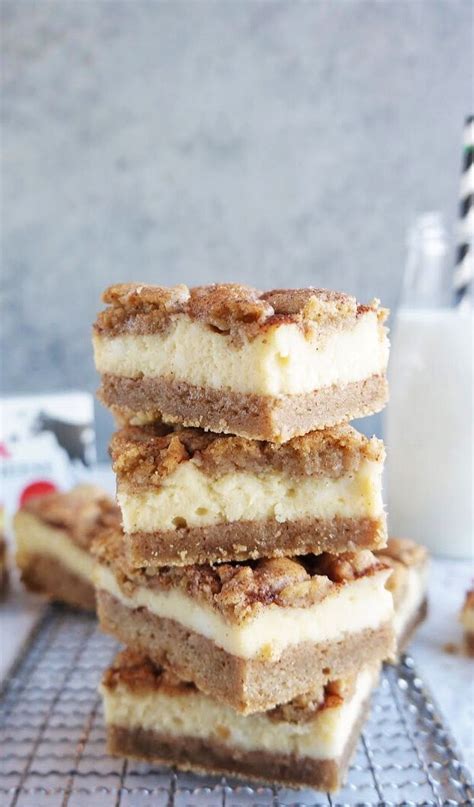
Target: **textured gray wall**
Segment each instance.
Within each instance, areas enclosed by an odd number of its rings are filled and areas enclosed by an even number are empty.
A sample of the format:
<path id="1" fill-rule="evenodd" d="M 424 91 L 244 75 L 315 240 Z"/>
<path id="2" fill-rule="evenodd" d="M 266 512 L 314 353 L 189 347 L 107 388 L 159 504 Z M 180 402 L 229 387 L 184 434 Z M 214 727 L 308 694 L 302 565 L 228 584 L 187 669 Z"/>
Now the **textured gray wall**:
<path id="1" fill-rule="evenodd" d="M 322 284 L 351 291 L 364 298 L 376 295 L 393 307 L 399 289 L 406 228 L 418 211 L 441 209 L 451 224 L 457 204 L 461 126 L 470 104 L 471 3 L 466 0 L 261 2 L 141 2 L 3 2 L 3 336 L 5 343 L 2 389 L 8 393 L 96 387 L 89 345 L 90 326 L 104 285 L 123 280 L 200 283 L 215 280 L 240 280 L 262 286 Z M 101 415 L 101 434 L 108 427 Z"/>

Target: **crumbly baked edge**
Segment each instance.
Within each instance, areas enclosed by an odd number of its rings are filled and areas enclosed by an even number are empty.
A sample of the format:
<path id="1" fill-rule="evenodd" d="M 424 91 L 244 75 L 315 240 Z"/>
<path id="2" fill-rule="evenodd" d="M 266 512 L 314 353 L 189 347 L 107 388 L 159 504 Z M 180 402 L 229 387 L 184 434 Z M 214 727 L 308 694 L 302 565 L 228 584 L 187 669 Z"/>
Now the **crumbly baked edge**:
<path id="1" fill-rule="evenodd" d="M 35 553 L 29 554 L 21 553 L 21 579 L 28 590 L 45 595 L 50 600 L 64 603 L 73 607 L 88 611 L 95 611 L 96 605 L 95 589 L 93 585 L 68 569 L 64 564 L 50 555 Z"/>
<path id="2" fill-rule="evenodd" d="M 283 443 L 295 437 L 379 412 L 388 401 L 388 387 L 385 375 L 374 375 L 364 380 L 348 384 L 342 387 L 335 385 L 309 393 L 277 396 L 267 396 L 200 387 L 166 377 L 148 378 L 143 377 L 134 379 L 110 374 L 103 374 L 98 396 L 104 405 L 110 408 L 120 425 L 129 423 L 140 425 L 161 420 L 167 423 L 179 423 L 187 427 L 195 427 L 218 433 L 232 434 L 251 439 Z"/>
<path id="3" fill-rule="evenodd" d="M 392 655 L 394 650 L 394 637 L 391 623 L 382 624 L 379 629 L 370 629 L 347 635 L 340 641 L 314 643 L 304 642 L 288 648 L 277 662 L 258 659 L 244 659 L 230 654 L 217 646 L 213 641 L 182 626 L 174 620 L 159 617 L 143 608 L 131 609 L 100 588 L 97 592 L 97 611 L 102 630 L 112 635 L 132 650 L 146 654 L 155 664 L 169 669 L 181 679 L 193 682 L 201 691 L 226 703 L 243 714 L 269 710 L 296 697 L 318 689 L 330 681 L 348 678 L 370 663 L 380 661 Z"/>

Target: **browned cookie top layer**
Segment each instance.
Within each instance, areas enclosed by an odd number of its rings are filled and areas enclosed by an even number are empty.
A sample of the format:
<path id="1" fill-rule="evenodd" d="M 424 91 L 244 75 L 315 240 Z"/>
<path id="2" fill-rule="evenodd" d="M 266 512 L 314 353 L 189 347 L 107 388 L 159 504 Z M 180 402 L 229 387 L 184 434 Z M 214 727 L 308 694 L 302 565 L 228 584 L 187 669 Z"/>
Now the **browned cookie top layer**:
<path id="1" fill-rule="evenodd" d="M 159 591 L 175 588 L 223 615 L 229 622 L 242 623 L 253 617 L 263 608 L 273 604 L 282 607 L 309 607 L 338 592 L 341 587 L 356 579 L 372 575 L 388 567 L 370 551 L 349 552 L 336 556 L 327 553 L 289 558 L 263 559 L 252 561 L 223 563 L 214 566 L 206 565 L 133 569 L 128 564 L 124 537 L 120 531 L 111 530 L 102 534 L 93 544 L 93 551 L 101 563 L 110 566 L 124 596 L 132 596 L 135 589 L 142 586 Z"/>
<path id="2" fill-rule="evenodd" d="M 181 429 L 159 424 L 139 427 L 132 426 L 123 428 L 113 436 L 110 447 L 114 471 L 130 490 L 159 486 L 164 478 L 172 474 L 181 463 L 192 459 L 202 472 L 212 476 L 242 471 L 258 474 L 270 469 L 301 477 L 316 476 L 336 478 L 357 471 L 362 461 L 366 459 L 376 461 L 383 458 L 383 443 L 375 438 L 369 439 L 348 425 L 343 425 L 294 438 L 282 445 L 227 435 L 220 435 L 191 428 Z"/>
<path id="3" fill-rule="evenodd" d="M 334 328 L 351 327 L 359 316 L 371 309 L 376 311 L 381 322 L 385 321 L 388 311 L 380 309 L 377 299 L 366 305 L 358 304 L 355 298 L 343 293 L 319 288 L 281 289 L 263 292 L 252 287 L 238 284 L 214 284 L 190 288 L 185 285 L 166 287 L 135 283 L 124 283 L 109 287 L 103 294 L 103 301 L 109 306 L 98 315 L 94 327 L 95 333 L 113 336 L 124 333 L 135 334 L 159 333 L 165 331 L 176 316 L 185 315 L 194 320 L 198 320 L 215 331 L 230 336 L 237 342 L 254 338 L 270 326 L 286 323 L 294 323 L 300 326 Z"/>
<path id="4" fill-rule="evenodd" d="M 395 607 L 398 607 L 405 597 L 406 588 L 409 580 L 408 570 L 413 567 L 422 568 L 428 559 L 428 552 L 426 548 L 409 539 L 391 537 L 388 541 L 386 547 L 376 553 L 378 558 L 392 568 L 392 572 L 387 582 L 386 586 L 392 594 L 394 601 Z"/>
<path id="5" fill-rule="evenodd" d="M 29 499 L 21 509 L 53 527 L 65 530 L 74 542 L 85 549 L 89 549 L 91 543 L 100 530 L 110 527 L 118 527 L 121 521 L 120 512 L 116 504 L 100 489 L 92 485 L 80 485 L 67 492 L 55 492 Z"/>
<path id="6" fill-rule="evenodd" d="M 402 564 L 406 567 L 424 564 L 428 557 L 428 552 L 426 548 L 410 539 L 392 537 L 388 539 L 386 547 L 376 554 L 384 558 L 387 562 L 394 561 Z"/>

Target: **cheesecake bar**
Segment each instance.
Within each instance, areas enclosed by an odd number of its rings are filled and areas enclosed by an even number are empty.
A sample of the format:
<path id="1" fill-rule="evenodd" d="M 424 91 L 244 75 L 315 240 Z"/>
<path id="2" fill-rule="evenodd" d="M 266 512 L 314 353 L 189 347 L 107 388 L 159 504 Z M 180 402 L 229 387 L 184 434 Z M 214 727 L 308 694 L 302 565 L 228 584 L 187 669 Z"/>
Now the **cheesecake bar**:
<path id="1" fill-rule="evenodd" d="M 135 651 L 144 653 L 156 663 L 165 666 L 182 679 L 194 682 L 199 689 L 244 713 L 266 710 L 334 680 L 351 675 L 363 666 L 386 658 L 393 651 L 392 598 L 385 585 L 390 569 L 368 550 L 337 556 L 305 556 L 298 559 L 279 558 L 240 563 L 133 570 L 128 566 L 122 534 L 111 529 L 96 541 L 93 548 L 98 560 L 95 572 L 98 614 L 102 629 Z"/>
<path id="2" fill-rule="evenodd" d="M 89 610 L 95 610 L 95 592 L 93 582 L 94 559 L 90 551 L 91 542 L 104 529 L 119 525 L 120 519 L 118 508 L 103 491 L 91 485 L 80 485 L 66 493 L 56 492 L 29 499 L 14 516 L 14 527 L 16 542 L 16 560 L 24 583 L 29 590 L 45 594 L 52 600 Z"/>
<path id="3" fill-rule="evenodd" d="M 392 569 L 392 573 L 387 581 L 387 588 L 392 594 L 394 601 L 394 626 L 397 643 L 397 655 L 403 653 L 413 636 L 417 628 L 427 616 L 427 602 L 428 552 L 426 548 L 409 539 L 399 538 L 389 538 L 386 548 L 377 553 L 378 558 L 388 564 Z"/>
<path id="4" fill-rule="evenodd" d="M 368 439 L 347 424 L 295 438 L 282 445 L 243 438 L 157 424 L 139 427 L 130 425 L 118 431 L 112 438 L 110 449 L 117 481 L 117 496 L 131 564 L 135 566 L 156 565 L 185 565 L 264 557 L 290 556 L 327 551 L 336 553 L 364 548 L 380 548 L 386 544 L 386 526 L 382 498 L 383 443 L 375 438 Z"/>
<path id="5" fill-rule="evenodd" d="M 464 633 L 464 647 L 467 655 L 474 657 L 474 588 L 472 588 L 466 592 L 465 600 L 460 615 L 460 620 Z"/>
<path id="6" fill-rule="evenodd" d="M 182 770 L 200 773 L 224 774 L 273 784 L 278 783 L 298 787 L 309 786 L 318 790 L 333 791 L 341 787 L 367 711 L 371 692 L 378 681 L 377 667 L 364 669 L 351 682 L 337 682 L 326 687 L 320 698 L 306 697 L 282 707 L 255 715 L 243 716 L 199 691 L 192 683 L 185 683 L 139 654 L 124 650 L 104 675 L 100 689 L 103 697 L 109 753 L 142 760 L 155 764 L 173 765 Z"/>
<path id="7" fill-rule="evenodd" d="M 338 292 L 312 288 L 261 292 L 253 288 L 234 284 L 219 284 L 190 288 L 182 284 L 170 288 L 132 283 L 111 286 L 102 297 L 108 307 L 97 316 L 93 337 L 95 363 L 102 380 L 100 398 L 120 420 L 138 425 L 157 420 L 275 442 L 381 411 L 387 399 L 386 371 L 389 348 L 384 322 L 388 313 L 375 301 L 363 306 L 352 297 Z"/>

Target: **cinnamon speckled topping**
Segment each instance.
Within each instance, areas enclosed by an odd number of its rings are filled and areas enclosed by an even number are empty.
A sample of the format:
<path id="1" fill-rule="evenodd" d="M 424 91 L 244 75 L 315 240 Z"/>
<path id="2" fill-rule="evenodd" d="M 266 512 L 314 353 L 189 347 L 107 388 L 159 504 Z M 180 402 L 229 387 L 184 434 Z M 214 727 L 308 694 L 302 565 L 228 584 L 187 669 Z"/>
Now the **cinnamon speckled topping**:
<path id="1" fill-rule="evenodd" d="M 32 498 L 27 501 L 21 509 L 53 527 L 65 530 L 76 543 L 83 548 L 88 549 L 92 540 L 97 534 L 99 530 L 120 525 L 120 512 L 116 504 L 97 486 L 83 484 L 67 492 L 55 492 Z"/>
<path id="2" fill-rule="evenodd" d="M 427 562 L 428 558 L 428 552 L 425 547 L 409 539 L 392 537 L 388 539 L 387 546 L 381 550 L 375 553 L 378 558 L 390 567 L 392 571 L 386 583 L 386 586 L 393 596 L 395 607 L 398 607 L 404 599 L 408 580 L 408 570 L 413 567 L 422 569 Z"/>
<path id="3" fill-rule="evenodd" d="M 175 696 L 194 695 L 199 692 L 193 683 L 182 681 L 170 671 L 155 664 L 141 653 L 127 649 L 118 653 L 111 666 L 105 671 L 102 680 L 102 686 L 113 691 L 119 686 L 125 686 L 132 694 L 147 694 L 154 691 L 162 691 L 169 697 Z M 266 716 L 274 722 L 297 723 L 304 723 L 314 718 L 316 714 L 324 709 L 340 707 L 346 698 L 350 698 L 354 692 L 355 678 L 344 680 L 331 682 L 317 691 L 298 696 L 288 703 L 267 711 Z"/>
<path id="4" fill-rule="evenodd" d="M 282 444 L 251 440 L 230 435 L 220 435 L 191 428 L 181 429 L 160 424 L 156 425 L 124 427 L 113 436 L 110 447 L 114 470 L 120 480 L 124 482 L 129 490 L 158 487 L 164 478 L 172 474 L 182 462 L 191 461 L 203 472 L 213 477 L 240 471 L 244 471 L 257 474 L 269 469 L 286 473 L 293 476 L 319 476 L 334 478 L 356 472 L 363 460 L 380 461 L 385 456 L 382 442 L 375 438 L 369 439 L 348 425 L 342 425 L 329 429 L 311 432 Z"/>
<path id="5" fill-rule="evenodd" d="M 378 557 L 382 558 L 388 563 L 395 561 L 407 567 L 424 564 L 428 558 L 428 550 L 423 546 L 410 539 L 392 537 L 388 539 L 387 545 L 384 549 L 377 552 Z"/>
<path id="6" fill-rule="evenodd" d="M 117 654 L 112 664 L 105 672 L 102 679 L 102 685 L 108 689 L 113 690 L 120 685 L 125 685 L 132 693 L 146 692 L 152 690 L 165 690 L 169 695 L 177 694 L 181 695 L 186 693 L 193 694 L 198 690 L 191 682 L 184 682 L 170 671 L 166 670 L 150 661 L 147 657 L 140 653 L 129 649 L 125 649 Z"/>
<path id="7" fill-rule="evenodd" d="M 357 676 L 329 682 L 318 691 L 306 693 L 296 697 L 288 703 L 280 705 L 267 712 L 267 716 L 272 720 L 277 722 L 298 723 L 305 723 L 312 719 L 317 713 L 330 708 L 336 708 L 342 705 L 344 701 L 351 698 L 355 690 Z"/>
<path id="8" fill-rule="evenodd" d="M 101 563 L 110 567 L 124 596 L 132 596 L 137 586 L 157 590 L 179 589 L 188 596 L 199 601 L 223 615 L 229 621 L 240 623 L 252 618 L 262 609 L 273 604 L 282 607 L 309 607 L 332 595 L 336 595 L 341 587 L 359 578 L 372 575 L 388 567 L 370 551 L 348 552 L 337 556 L 326 553 L 289 558 L 262 559 L 254 561 L 175 567 L 148 567 L 144 569 L 131 569 L 127 561 L 125 541 L 122 532 L 111 530 L 100 535 L 91 549 Z"/>
<path id="9" fill-rule="evenodd" d="M 377 299 L 366 305 L 358 305 L 355 298 L 340 292 L 314 288 L 296 289 L 278 289 L 263 293 L 252 287 L 236 284 L 215 284 L 190 288 L 184 285 L 165 287 L 134 283 L 112 285 L 103 293 L 103 301 L 109 306 L 98 315 L 94 328 L 96 333 L 113 336 L 124 333 L 135 334 L 147 334 L 163 332 L 177 316 L 185 316 L 198 321 L 218 332 L 228 335 L 237 340 L 253 338 L 270 326 L 291 322 L 303 326 L 323 328 L 351 327 L 357 318 L 370 310 L 376 311 L 381 322 L 385 321 L 388 311 L 380 308 Z"/>

